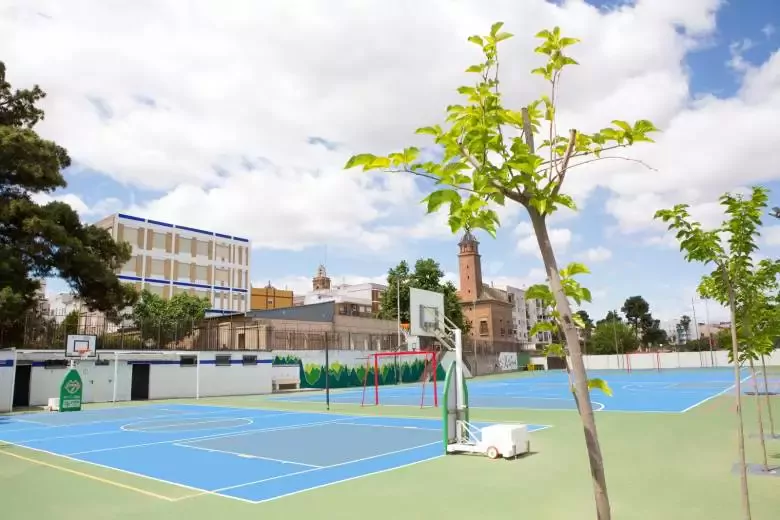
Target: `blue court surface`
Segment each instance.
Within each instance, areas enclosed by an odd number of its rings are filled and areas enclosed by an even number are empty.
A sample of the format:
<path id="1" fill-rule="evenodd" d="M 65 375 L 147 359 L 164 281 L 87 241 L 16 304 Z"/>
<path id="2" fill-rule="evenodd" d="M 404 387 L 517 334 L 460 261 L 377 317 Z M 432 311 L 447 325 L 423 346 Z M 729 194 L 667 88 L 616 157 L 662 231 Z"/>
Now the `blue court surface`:
<path id="1" fill-rule="evenodd" d="M 699 369 L 635 370 L 631 372 L 612 370 L 588 370 L 589 378 L 603 378 L 613 391 L 613 396 L 608 396 L 597 390 L 592 391 L 592 402 L 595 411 L 684 413 L 715 397 L 728 392 L 734 388 L 734 368 L 703 368 Z M 540 371 L 513 377 L 468 380 L 469 406 L 473 408 L 507 408 L 553 410 L 576 410 L 566 373 L 562 371 Z M 391 406 L 421 406 L 422 385 L 380 385 L 379 394 L 380 405 Z M 331 391 L 331 402 L 360 405 L 363 398 L 363 388 Z M 273 399 L 300 402 L 321 402 L 324 398 L 321 392 L 307 392 L 274 397 Z M 432 384 L 426 383 L 424 404 L 429 407 L 433 405 Z M 375 405 L 374 387 L 368 387 L 365 394 L 365 404 Z M 748 369 L 742 369 L 742 376 L 746 386 L 752 385 Z M 438 388 L 440 401 L 443 385 L 439 383 Z"/>
<path id="2" fill-rule="evenodd" d="M 441 420 L 347 415 L 176 404 L 91 409 L 80 412 L 0 416 L 0 441 L 145 477 L 194 490 L 194 495 L 209 493 L 254 503 L 266 501 L 316 488 L 402 467 L 444 456 Z M 529 425 L 529 431 L 537 431 L 547 426 Z"/>

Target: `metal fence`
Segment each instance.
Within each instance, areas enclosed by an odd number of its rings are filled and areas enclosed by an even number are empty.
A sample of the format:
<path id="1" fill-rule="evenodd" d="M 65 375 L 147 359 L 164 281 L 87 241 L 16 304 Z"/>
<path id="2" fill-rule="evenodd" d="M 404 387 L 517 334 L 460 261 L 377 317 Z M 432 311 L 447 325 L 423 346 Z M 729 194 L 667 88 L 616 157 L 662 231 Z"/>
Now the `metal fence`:
<path id="1" fill-rule="evenodd" d="M 201 320 L 172 320 L 164 322 L 152 319 L 138 324 L 128 320 L 118 322 L 94 313 L 31 315 L 12 323 L 0 323 L 0 348 L 55 350 L 64 349 L 68 335 L 83 334 L 96 336 L 96 348 L 102 350 L 320 350 L 325 348 L 355 350 L 387 350 L 398 349 L 398 333 L 378 333 L 347 327 L 334 328 L 333 324 L 311 325 L 292 325 L 288 322 L 280 326 L 269 320 L 250 320 L 241 316 L 234 318 L 209 318 Z"/>

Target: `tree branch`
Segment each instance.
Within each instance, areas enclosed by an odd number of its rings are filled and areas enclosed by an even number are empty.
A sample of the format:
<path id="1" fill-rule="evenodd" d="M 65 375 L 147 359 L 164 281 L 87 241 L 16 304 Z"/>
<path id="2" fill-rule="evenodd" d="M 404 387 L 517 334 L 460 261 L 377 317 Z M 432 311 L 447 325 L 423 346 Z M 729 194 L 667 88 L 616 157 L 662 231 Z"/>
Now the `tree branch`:
<path id="1" fill-rule="evenodd" d="M 652 171 L 659 171 L 655 168 L 654 168 L 641 160 L 627 157 L 613 156 L 602 156 L 573 164 L 569 169 L 577 167 L 586 164 L 602 160 L 611 159 L 616 159 L 628 161 L 637 163 Z M 585 156 L 583 155 L 574 155 L 573 158 Z"/>
<path id="2" fill-rule="evenodd" d="M 577 129 L 571 129 L 570 132 L 569 141 L 561 162 L 561 166 L 558 170 L 558 180 L 551 193 L 551 198 L 555 198 L 559 193 L 566 176 L 569 162 L 573 154 L 577 135 Z"/>

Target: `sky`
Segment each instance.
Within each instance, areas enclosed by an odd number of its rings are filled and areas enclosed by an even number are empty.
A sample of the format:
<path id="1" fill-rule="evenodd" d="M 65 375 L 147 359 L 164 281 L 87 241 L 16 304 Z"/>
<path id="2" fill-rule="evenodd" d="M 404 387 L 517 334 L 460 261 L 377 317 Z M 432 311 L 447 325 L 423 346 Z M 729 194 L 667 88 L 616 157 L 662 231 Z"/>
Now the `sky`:
<path id="1" fill-rule="evenodd" d="M 415 128 L 443 122 L 446 105 L 460 100 L 455 88 L 474 81 L 464 70 L 481 59 L 477 48 L 466 41 L 469 35 L 486 33 L 495 20 L 516 36 L 501 45 L 501 70 L 507 106 L 520 107 L 545 93 L 545 85 L 529 71 L 541 64 L 533 35 L 541 29 L 560 26 L 564 34 L 583 40 L 570 51 L 581 65 L 567 69 L 561 84 L 557 126 L 594 132 L 615 119 L 650 119 L 660 130 L 655 143 L 638 146 L 623 155 L 643 161 L 604 160 L 574 169 L 563 189 L 577 200 L 578 212 L 560 212 L 550 220 L 551 236 L 560 264 L 581 260 L 593 271 L 580 280 L 593 292 L 593 301 L 583 307 L 597 320 L 632 295 L 643 295 L 657 319 L 672 320 L 695 309 L 700 322 L 706 310 L 694 291 L 705 268 L 685 263 L 672 237 L 653 217 L 655 210 L 685 201 L 705 226 L 717 226 L 723 218 L 716 200 L 721 193 L 760 184 L 770 187 L 770 206 L 779 205 L 780 167 L 777 125 L 780 115 L 780 3 L 763 0 L 546 1 L 542 0 L 315 1 L 111 0 L 7 0 L 0 4 L 0 55 L 16 88 L 39 84 L 46 92 L 46 118 L 37 131 L 67 148 L 74 162 L 64 173 L 69 186 L 36 200 L 65 200 L 89 223 L 116 211 L 250 238 L 253 244 L 251 274 L 254 285 L 307 291 L 318 264 L 325 263 L 334 283 L 381 282 L 398 261 L 432 257 L 457 284 L 457 242 L 442 213 L 427 216 L 420 202 L 430 188 L 424 181 L 400 174 L 368 174 L 342 168 L 352 153 L 385 154 L 413 144 L 432 154 L 431 140 L 414 134 Z M 495 239 L 478 232 L 485 281 L 498 287 L 530 285 L 544 280 L 543 266 L 523 208 L 511 205 L 499 208 L 501 227 Z M 759 257 L 780 254 L 780 222 L 767 219 Z M 707 307 L 710 320 L 726 319 L 726 311 L 711 302 Z M 51 280 L 48 291 L 65 290 L 63 282 Z"/>

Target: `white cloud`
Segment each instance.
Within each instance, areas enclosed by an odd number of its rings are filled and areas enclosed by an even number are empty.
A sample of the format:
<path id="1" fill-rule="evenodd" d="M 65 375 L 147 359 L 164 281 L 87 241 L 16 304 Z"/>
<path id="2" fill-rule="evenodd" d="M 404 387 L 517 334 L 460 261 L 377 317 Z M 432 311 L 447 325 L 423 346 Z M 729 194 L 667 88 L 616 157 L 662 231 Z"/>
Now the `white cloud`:
<path id="1" fill-rule="evenodd" d="M 540 258 L 539 248 L 536 236 L 532 227 L 528 222 L 522 222 L 515 227 L 515 233 L 519 238 L 517 244 L 517 250 L 525 254 L 532 254 Z M 551 243 L 556 254 L 565 253 L 572 240 L 572 233 L 570 229 L 566 228 L 548 228 L 548 233 Z"/>
<path id="2" fill-rule="evenodd" d="M 762 234 L 764 243 L 771 246 L 776 246 L 780 245 L 780 225 L 776 225 L 774 226 L 768 226 L 762 229 Z"/>
<path id="3" fill-rule="evenodd" d="M 596 246 L 598 247 L 588 249 L 579 254 L 578 257 L 584 261 L 593 262 L 600 262 L 608 260 L 612 257 L 612 251 L 602 246 Z"/>
<path id="4" fill-rule="evenodd" d="M 82 198 L 75 194 L 69 193 L 51 195 L 47 193 L 40 192 L 31 195 L 34 202 L 43 205 L 54 201 L 66 203 L 84 219 L 88 219 L 92 217 L 101 217 L 118 211 L 122 205 L 121 201 L 115 198 L 106 198 L 91 206 L 86 203 Z"/>
<path id="5" fill-rule="evenodd" d="M 103 172 L 124 184 L 168 192 L 133 209 L 152 216 L 248 236 L 260 247 L 297 250 L 315 244 L 360 244 L 365 249 L 382 252 L 403 241 L 450 238 L 441 215 L 424 216 L 418 204 L 424 193 L 407 176 L 375 177 L 341 170 L 349 154 L 360 152 L 384 153 L 409 144 L 425 145 L 431 141 L 412 135 L 415 127 L 441 121 L 445 105 L 458 99 L 453 87 L 470 80 L 462 71 L 480 57 L 464 39 L 501 19 L 516 37 L 501 48 L 507 104 L 517 106 L 539 96 L 543 83 L 527 75 L 540 61 L 532 52 L 537 29 L 556 25 L 584 42 L 572 51 L 582 66 L 568 70 L 561 85 L 558 127 L 595 131 L 614 119 L 651 118 L 662 130 L 655 145 L 642 145 L 628 155 L 648 162 L 657 172 L 626 161 L 603 161 L 572 169 L 565 188 L 581 205 L 597 186 L 613 193 L 607 207 L 624 233 L 653 229 L 652 212 L 683 200 L 706 205 L 727 188 L 780 178 L 780 150 L 774 142 L 774 128 L 780 116 L 780 56 L 776 53 L 763 65 L 744 64 L 741 91 L 733 98 L 693 97 L 684 55 L 711 40 L 721 0 L 639 1 L 605 10 L 575 0 L 558 5 L 541 0 L 495 2 L 488 11 L 478 0 L 461 1 L 328 3 L 300 1 L 234 2 L 227 6 L 208 1 L 140 0 L 128 3 L 42 0 L 19 0 L 0 10 L 0 43 L 14 86 L 41 84 L 48 93 L 41 133 L 65 145 L 78 165 Z M 553 240 L 565 247 L 571 240 L 570 231 L 558 227 Z M 313 138 L 339 144 L 337 148 L 306 144 Z M 513 219 L 519 210 L 512 204 L 501 210 Z"/>

